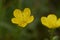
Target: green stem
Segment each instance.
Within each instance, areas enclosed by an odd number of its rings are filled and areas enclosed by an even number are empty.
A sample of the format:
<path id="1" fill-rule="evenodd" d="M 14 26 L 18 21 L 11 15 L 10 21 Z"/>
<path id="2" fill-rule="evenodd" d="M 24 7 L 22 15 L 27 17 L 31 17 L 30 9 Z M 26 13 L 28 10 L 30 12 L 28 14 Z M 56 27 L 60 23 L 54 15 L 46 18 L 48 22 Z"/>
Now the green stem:
<path id="1" fill-rule="evenodd" d="M 50 40 L 54 40 L 53 39 L 55 29 L 51 29 L 49 30 L 50 34 Z"/>

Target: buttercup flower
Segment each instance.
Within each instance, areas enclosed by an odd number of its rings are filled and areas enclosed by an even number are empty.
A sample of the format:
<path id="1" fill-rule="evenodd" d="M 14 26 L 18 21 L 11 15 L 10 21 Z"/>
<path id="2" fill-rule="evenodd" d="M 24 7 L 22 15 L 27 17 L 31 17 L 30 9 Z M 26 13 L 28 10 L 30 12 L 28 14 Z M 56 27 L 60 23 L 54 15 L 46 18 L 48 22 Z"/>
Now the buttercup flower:
<path id="1" fill-rule="evenodd" d="M 14 18 L 11 19 L 12 23 L 18 24 L 20 27 L 24 27 L 28 24 L 32 22 L 34 20 L 34 16 L 31 16 L 31 12 L 29 8 L 25 8 L 24 11 L 18 10 L 20 9 L 15 9 L 13 13 L 14 17 Z"/>
<path id="2" fill-rule="evenodd" d="M 44 17 L 41 17 L 41 20 L 42 24 L 49 28 L 56 28 L 60 26 L 60 18 L 58 19 L 57 20 L 57 16 L 53 14 L 51 14 L 46 17 L 42 16 Z"/>

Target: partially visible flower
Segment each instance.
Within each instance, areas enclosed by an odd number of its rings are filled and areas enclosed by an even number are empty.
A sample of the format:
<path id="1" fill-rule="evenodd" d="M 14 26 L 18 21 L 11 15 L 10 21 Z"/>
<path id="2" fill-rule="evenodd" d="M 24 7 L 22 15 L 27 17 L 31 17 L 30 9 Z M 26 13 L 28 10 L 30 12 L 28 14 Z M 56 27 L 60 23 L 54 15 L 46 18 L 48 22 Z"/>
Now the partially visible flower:
<path id="1" fill-rule="evenodd" d="M 18 10 L 20 9 L 15 9 L 13 13 L 14 17 L 14 18 L 11 19 L 12 23 L 18 24 L 20 27 L 24 27 L 28 24 L 32 22 L 34 20 L 34 16 L 31 16 L 31 12 L 29 8 L 25 8 L 24 11 Z"/>
<path id="2" fill-rule="evenodd" d="M 42 18 L 41 16 L 41 20 L 42 24 L 49 28 L 58 28 L 60 25 L 60 18 L 58 19 L 57 20 L 57 16 L 53 14 L 51 14 L 46 17 L 43 16 Z"/>

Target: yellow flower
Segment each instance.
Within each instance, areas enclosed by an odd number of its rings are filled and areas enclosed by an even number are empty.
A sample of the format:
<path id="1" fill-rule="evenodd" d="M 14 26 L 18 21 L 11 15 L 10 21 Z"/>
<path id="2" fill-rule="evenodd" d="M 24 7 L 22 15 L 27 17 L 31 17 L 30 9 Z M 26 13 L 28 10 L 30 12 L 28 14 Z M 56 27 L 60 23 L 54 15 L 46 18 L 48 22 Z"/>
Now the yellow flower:
<path id="1" fill-rule="evenodd" d="M 24 11 L 18 10 L 20 9 L 15 9 L 13 13 L 14 17 L 14 18 L 11 19 L 12 23 L 18 24 L 20 27 L 24 27 L 28 24 L 32 22 L 34 20 L 34 16 L 31 16 L 31 12 L 29 8 L 25 8 Z"/>
<path id="2" fill-rule="evenodd" d="M 42 16 L 44 17 L 41 17 L 41 20 L 42 24 L 49 28 L 56 28 L 60 26 L 60 18 L 58 19 L 57 20 L 57 16 L 53 14 L 51 14 L 46 17 Z"/>

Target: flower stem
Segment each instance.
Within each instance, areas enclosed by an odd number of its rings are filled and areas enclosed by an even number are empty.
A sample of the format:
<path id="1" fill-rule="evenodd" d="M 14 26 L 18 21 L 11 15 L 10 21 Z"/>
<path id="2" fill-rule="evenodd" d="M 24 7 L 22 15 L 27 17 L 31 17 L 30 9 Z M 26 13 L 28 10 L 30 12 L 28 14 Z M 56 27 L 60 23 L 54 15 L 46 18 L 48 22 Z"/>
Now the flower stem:
<path id="1" fill-rule="evenodd" d="M 49 30 L 50 36 L 50 40 L 53 40 L 53 36 L 54 36 L 55 29 L 51 29 Z"/>

